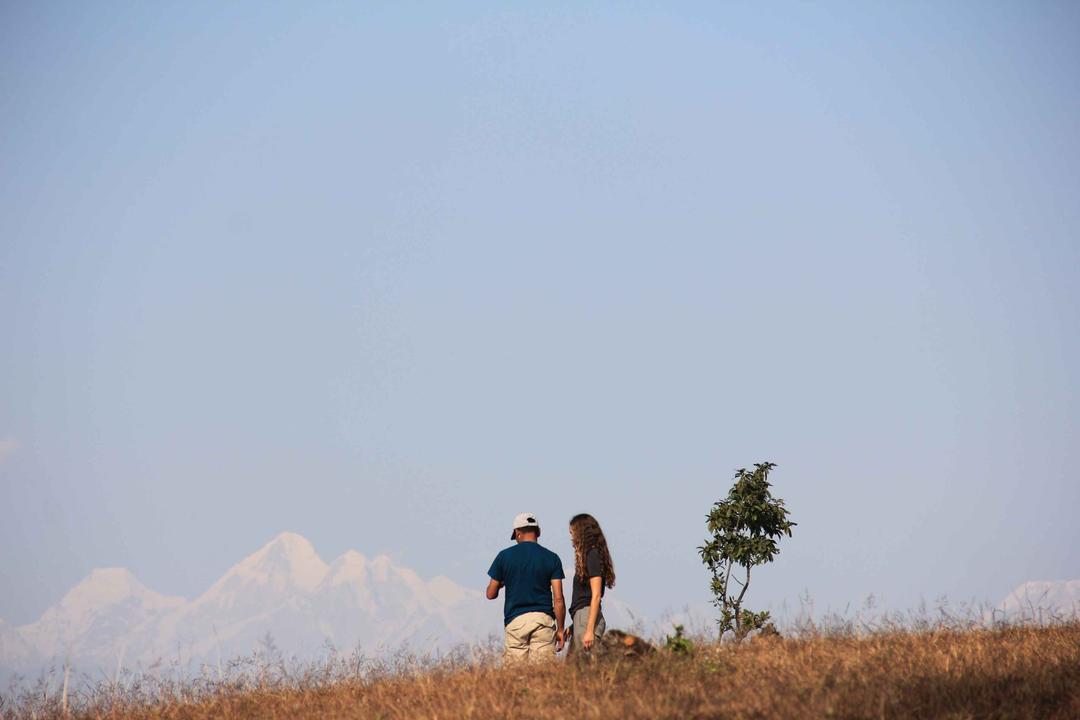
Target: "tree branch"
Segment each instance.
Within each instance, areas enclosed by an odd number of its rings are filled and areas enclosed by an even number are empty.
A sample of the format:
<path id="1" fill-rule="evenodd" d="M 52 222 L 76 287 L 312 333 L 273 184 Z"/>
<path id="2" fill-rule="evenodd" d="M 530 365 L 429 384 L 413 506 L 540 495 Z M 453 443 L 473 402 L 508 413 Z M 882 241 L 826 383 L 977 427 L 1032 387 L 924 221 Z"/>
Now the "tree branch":
<path id="1" fill-rule="evenodd" d="M 739 617 L 743 598 L 748 588 L 750 580 L 751 566 L 747 565 L 746 568 L 746 579 L 745 583 L 742 583 L 742 589 L 735 603 L 736 615 L 736 631 L 741 630 L 741 618 Z"/>
<path id="2" fill-rule="evenodd" d="M 751 568 L 748 564 L 746 567 L 746 579 L 745 583 L 740 583 L 742 586 L 742 590 L 739 595 L 737 601 L 740 605 L 747 589 L 750 581 Z"/>

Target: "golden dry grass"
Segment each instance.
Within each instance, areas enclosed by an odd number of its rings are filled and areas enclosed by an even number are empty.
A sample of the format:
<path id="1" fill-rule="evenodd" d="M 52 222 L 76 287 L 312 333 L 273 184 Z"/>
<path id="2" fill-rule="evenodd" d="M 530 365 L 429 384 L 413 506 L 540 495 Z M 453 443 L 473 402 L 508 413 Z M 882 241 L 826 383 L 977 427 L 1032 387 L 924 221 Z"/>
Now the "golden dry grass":
<path id="1" fill-rule="evenodd" d="M 167 718 L 198 720 L 213 718 L 343 718 L 418 719 L 539 717 L 565 718 L 1080 718 L 1080 623 L 1052 627 L 880 634 L 862 638 L 761 639 L 742 646 L 701 645 L 690 657 L 662 651 L 644 658 L 609 658 L 590 664 L 558 663 L 528 667 L 482 663 L 466 666 L 443 666 L 397 676 L 315 682 L 248 689 L 218 688 L 193 701 L 174 697 L 138 702 L 114 697 L 108 702 L 100 700 L 74 715 L 83 718 Z"/>

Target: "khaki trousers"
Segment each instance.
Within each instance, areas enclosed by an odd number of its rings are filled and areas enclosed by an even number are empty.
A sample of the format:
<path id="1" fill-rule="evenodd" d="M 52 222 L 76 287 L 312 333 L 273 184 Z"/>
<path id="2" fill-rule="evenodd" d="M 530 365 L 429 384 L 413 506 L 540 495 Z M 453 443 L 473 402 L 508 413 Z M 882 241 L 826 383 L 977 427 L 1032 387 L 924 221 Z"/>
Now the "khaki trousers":
<path id="1" fill-rule="evenodd" d="M 516 617 L 505 627 L 505 658 L 509 660 L 536 660 L 555 659 L 555 642 L 556 624 L 554 618 L 544 612 L 529 612 Z"/>

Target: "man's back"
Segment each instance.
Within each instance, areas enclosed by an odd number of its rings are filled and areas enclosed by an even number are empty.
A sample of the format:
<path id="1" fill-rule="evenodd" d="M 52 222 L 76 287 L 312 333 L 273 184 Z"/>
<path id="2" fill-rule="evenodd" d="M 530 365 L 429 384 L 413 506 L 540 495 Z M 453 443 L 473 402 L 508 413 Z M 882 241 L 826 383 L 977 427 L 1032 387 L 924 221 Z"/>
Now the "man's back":
<path id="1" fill-rule="evenodd" d="M 552 580 L 562 580 L 564 576 L 562 565 L 558 555 L 534 542 L 520 542 L 501 551 L 494 560 L 488 574 L 494 580 L 505 586 L 504 615 L 504 624 L 525 613 L 540 612 L 555 617 L 552 598 Z"/>

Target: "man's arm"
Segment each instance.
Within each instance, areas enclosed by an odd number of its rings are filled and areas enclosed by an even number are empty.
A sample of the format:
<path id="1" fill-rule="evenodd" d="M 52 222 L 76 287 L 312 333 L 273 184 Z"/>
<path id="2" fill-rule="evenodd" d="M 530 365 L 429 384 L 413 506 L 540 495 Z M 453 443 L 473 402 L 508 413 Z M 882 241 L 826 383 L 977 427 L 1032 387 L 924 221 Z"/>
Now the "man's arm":
<path id="1" fill-rule="evenodd" d="M 561 579 L 551 579 L 553 601 L 557 630 L 556 636 L 557 640 L 556 652 L 560 651 L 565 640 L 564 633 L 564 627 L 566 608 L 563 593 L 563 583 Z"/>
<path id="2" fill-rule="evenodd" d="M 502 562 L 503 554 L 499 553 L 495 558 L 488 571 L 489 583 L 486 592 L 487 599 L 494 600 L 498 597 L 499 591 L 505 578 Z"/>

